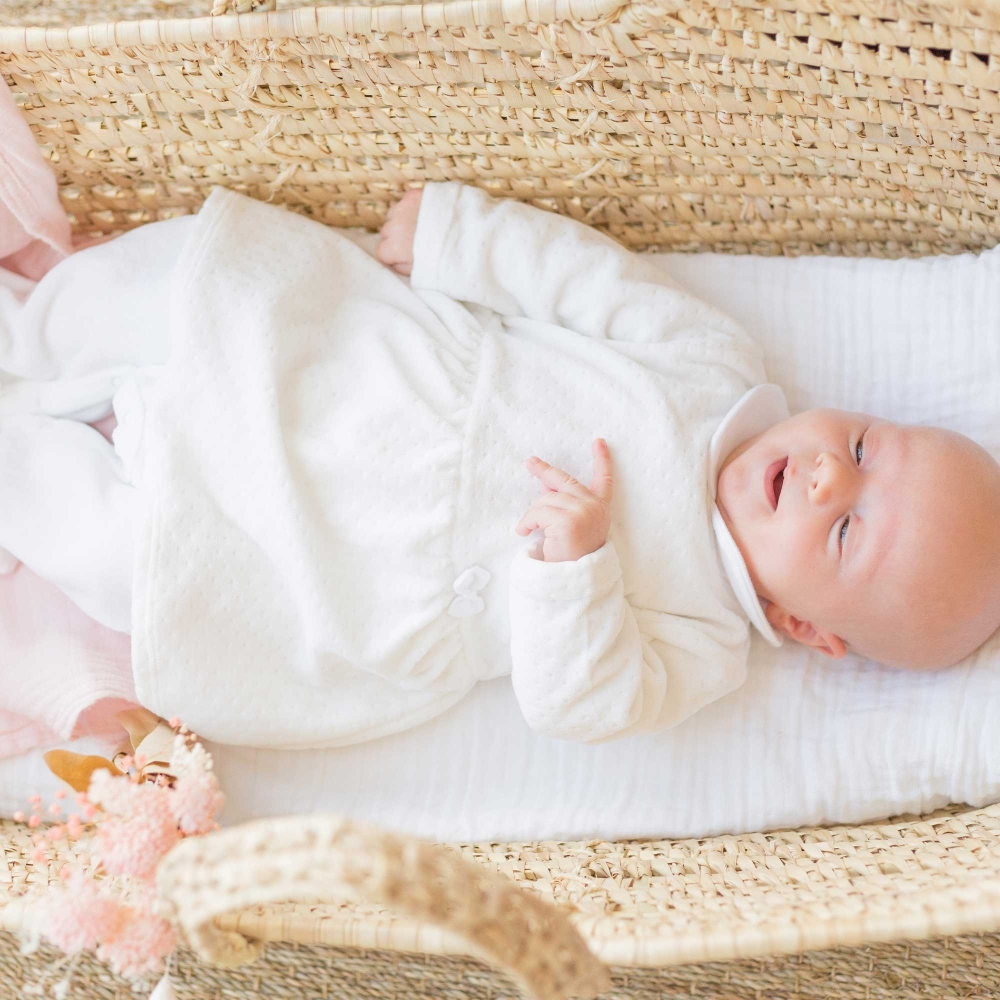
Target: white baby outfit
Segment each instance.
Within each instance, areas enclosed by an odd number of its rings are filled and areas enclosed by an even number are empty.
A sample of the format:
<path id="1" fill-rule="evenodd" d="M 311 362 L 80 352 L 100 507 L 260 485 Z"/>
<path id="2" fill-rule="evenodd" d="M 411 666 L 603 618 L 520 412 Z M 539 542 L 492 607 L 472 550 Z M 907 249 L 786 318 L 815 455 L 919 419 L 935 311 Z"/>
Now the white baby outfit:
<path id="1" fill-rule="evenodd" d="M 739 442 L 788 415 L 779 389 L 766 385 L 760 350 L 735 323 L 673 285 L 656 267 L 585 226 L 453 183 L 426 187 L 416 234 L 411 287 L 331 229 L 231 193 L 216 190 L 195 219 L 170 223 L 178 249 L 165 311 L 153 292 L 145 353 L 117 362 L 118 454 L 104 452 L 106 484 L 122 483 L 135 503 L 115 519 L 135 541 L 131 620 L 134 674 L 139 701 L 165 716 L 178 715 L 203 736 L 222 742 L 277 746 L 342 745 L 409 728 L 448 709 L 479 680 L 508 674 L 528 724 L 556 737 L 590 742 L 672 725 L 743 683 L 749 646 L 748 617 L 772 639 L 742 562 L 714 507 L 717 466 Z M 543 563 L 512 529 L 540 491 L 523 462 L 532 453 L 590 483 L 592 439 L 606 437 L 615 467 L 611 531 L 604 547 L 576 561 Z M 14 391 L 7 405 L 70 412 L 31 383 Z M 88 375 L 74 369 L 77 404 L 90 403 Z M 30 564 L 0 529 L 0 543 Z"/>

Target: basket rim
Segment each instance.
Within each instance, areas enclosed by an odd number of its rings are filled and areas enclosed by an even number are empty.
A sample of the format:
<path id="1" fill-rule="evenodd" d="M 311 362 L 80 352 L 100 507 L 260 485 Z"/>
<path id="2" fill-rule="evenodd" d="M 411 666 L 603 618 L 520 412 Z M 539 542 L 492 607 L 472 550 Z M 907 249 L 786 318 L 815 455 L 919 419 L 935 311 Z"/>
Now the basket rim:
<path id="1" fill-rule="evenodd" d="M 873 887 L 891 889 L 884 893 L 861 891 L 849 899 L 829 892 L 822 881 L 798 900 L 799 889 L 758 912 L 758 919 L 748 920 L 737 911 L 720 914 L 718 919 L 681 926 L 636 920 L 636 912 L 607 913 L 600 910 L 577 910 L 571 920 L 592 954 L 609 967 L 658 968 L 770 958 L 833 949 L 848 949 L 1000 932 L 1000 866 L 944 867 L 930 856 L 893 865 L 894 870 L 861 877 Z M 254 941 L 310 944 L 336 948 L 357 948 L 440 955 L 481 957 L 469 941 L 442 926 L 370 903 L 359 909 L 349 897 L 325 900 L 320 895 L 314 900 L 257 903 L 225 910 L 211 920 L 221 933 L 235 933 Z M 953 806 L 917 817 L 898 817 L 856 827 L 847 825 L 772 832 L 779 839 L 790 832 L 847 856 L 866 845 L 856 836 L 836 841 L 836 834 L 856 834 L 866 829 L 897 836 L 903 827 L 938 842 L 943 834 L 933 826 L 940 820 L 946 839 L 954 840 L 969 824 L 980 822 L 988 833 L 1000 836 L 1000 804 L 976 808 Z M 239 831 L 249 845 L 284 844 L 303 821 L 314 826 L 343 821 L 343 817 L 319 814 L 260 819 L 229 828 L 229 835 Z M 32 925 L 32 900 L 16 893 L 0 897 L 0 930 L 22 935 Z M 749 835 L 728 835 L 670 842 L 677 846 L 694 843 L 718 849 Z M 603 843 L 599 841 L 545 841 L 553 847 Z M 977 845 L 995 858 L 996 836 Z M 753 877 L 758 887 L 767 890 L 768 879 Z M 561 908 L 568 904 L 550 899 L 547 889 L 542 896 Z M 452 848 L 476 846 L 451 843 Z M 493 861 L 485 869 L 496 871 Z"/>
<path id="2" fill-rule="evenodd" d="M 713 929 L 672 930 L 635 934 L 632 920 L 615 914 L 573 920 L 591 952 L 607 966 L 621 968 L 668 968 L 712 962 L 732 962 L 803 954 L 832 949 L 848 950 L 882 944 L 912 943 L 1000 931 L 1000 877 L 976 881 L 974 892 L 967 886 L 925 890 L 915 893 L 911 906 L 879 907 L 857 914 L 835 914 L 824 920 L 795 920 L 792 916 L 755 925 L 724 921 Z M 331 904 L 265 904 L 227 913 L 215 919 L 217 928 L 269 943 L 296 943 L 338 948 L 388 949 L 401 952 L 476 957 L 463 939 L 435 925 L 387 913 L 346 913 Z"/>
<path id="3" fill-rule="evenodd" d="M 14 54 L 171 44 L 182 45 L 327 36 L 341 39 L 374 34 L 406 34 L 458 28 L 488 28 L 512 25 L 572 23 L 584 26 L 621 20 L 629 9 L 658 9 L 666 13 L 683 9 L 685 0 L 440 0 L 369 5 L 341 3 L 216 16 L 208 15 L 210 0 L 205 0 L 206 16 L 191 18 L 124 20 L 66 27 L 0 26 L 0 53 Z M 1000 0 L 884 0 L 898 18 L 912 16 L 911 8 L 939 6 L 954 9 L 1000 13 Z M 721 6 L 760 7 L 760 0 L 734 0 Z M 780 9 L 796 9 L 796 0 L 773 0 Z"/>
<path id="4" fill-rule="evenodd" d="M 375 34 L 408 34 L 441 29 L 498 27 L 514 24 L 573 22 L 583 24 L 615 18 L 633 4 L 633 0 L 438 0 L 428 3 L 396 3 L 373 6 L 339 4 L 193 18 L 126 20 L 64 28 L 20 26 L 0 28 L 0 51 L 12 54 L 51 51 L 172 44 L 199 44 L 325 36 L 339 38 Z"/>

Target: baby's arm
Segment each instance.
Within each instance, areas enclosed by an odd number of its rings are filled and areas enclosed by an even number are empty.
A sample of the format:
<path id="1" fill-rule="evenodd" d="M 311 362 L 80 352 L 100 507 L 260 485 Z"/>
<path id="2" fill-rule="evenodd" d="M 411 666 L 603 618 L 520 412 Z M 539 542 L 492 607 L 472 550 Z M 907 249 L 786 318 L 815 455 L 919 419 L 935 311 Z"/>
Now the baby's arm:
<path id="1" fill-rule="evenodd" d="M 608 540 L 602 548 L 575 561 L 548 563 L 532 559 L 526 549 L 517 554 L 511 566 L 510 593 L 512 685 L 524 718 L 533 730 L 553 737 L 581 742 L 594 742 L 653 727 L 667 695 L 664 663 L 640 634 L 634 614 L 625 598 L 621 569 L 613 543 Z"/>
<path id="2" fill-rule="evenodd" d="M 412 287 L 442 292 L 452 298 L 485 306 L 506 317 L 522 316 L 558 325 L 587 336 L 637 342 L 661 341 L 694 330 L 742 335 L 739 327 L 727 317 L 675 285 L 651 259 L 629 251 L 597 231 L 579 222 L 511 200 L 495 200 L 476 188 L 455 183 L 429 184 L 421 192 L 411 192 L 391 210 L 378 250 L 378 258 L 401 273 L 410 273 Z"/>
<path id="3" fill-rule="evenodd" d="M 537 528 L 545 532 L 538 560 L 525 549 L 513 561 L 510 592 L 512 669 L 512 683 L 523 714 L 533 729 L 557 737 L 587 741 L 614 736 L 636 724 L 643 708 L 663 702 L 662 671 L 643 662 L 634 620 L 623 598 L 621 574 L 613 544 L 608 538 L 613 484 L 611 457 L 603 438 L 593 443 L 594 474 L 590 489 L 565 472 L 534 456 L 526 462 L 529 471 L 538 478 L 543 491 L 514 528 L 522 536 Z"/>
<path id="4" fill-rule="evenodd" d="M 747 642 L 745 628 L 734 618 L 732 630 L 649 610 L 634 610 L 626 598 L 621 569 L 613 542 L 608 538 L 612 490 L 612 469 L 607 445 L 600 439 L 594 443 L 594 475 L 590 490 L 563 471 L 535 458 L 527 466 L 539 479 L 544 490 L 516 527 L 519 534 L 543 528 L 542 559 L 536 559 L 525 549 L 512 560 L 510 584 L 512 684 L 524 717 L 533 729 L 554 737 L 585 742 L 599 742 L 631 733 L 664 728 L 677 723 L 742 682 Z"/>
<path id="5" fill-rule="evenodd" d="M 744 681 L 749 642 L 745 628 L 695 620 L 648 609 L 634 608 L 625 596 L 621 571 L 614 545 L 609 541 L 603 548 L 575 562 L 544 563 L 533 559 L 523 550 L 512 561 L 510 584 L 512 683 L 521 711 L 532 729 L 555 738 L 591 743 L 670 728 L 739 686 Z"/>

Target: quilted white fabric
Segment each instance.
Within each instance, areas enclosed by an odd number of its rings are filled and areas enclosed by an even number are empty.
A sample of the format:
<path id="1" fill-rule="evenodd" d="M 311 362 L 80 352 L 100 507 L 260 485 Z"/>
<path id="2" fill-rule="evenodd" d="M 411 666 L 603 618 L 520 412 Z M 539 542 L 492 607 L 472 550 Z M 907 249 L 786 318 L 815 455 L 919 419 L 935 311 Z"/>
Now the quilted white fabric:
<path id="1" fill-rule="evenodd" d="M 270 748 L 332 747 L 382 737 L 420 724 L 451 708 L 477 681 L 508 675 L 525 718 L 535 731 L 583 743 L 668 728 L 742 684 L 751 630 L 719 561 L 706 470 L 712 435 L 747 391 L 765 380 L 759 345 L 726 316 L 667 280 L 651 259 L 630 253 L 590 228 L 510 200 L 495 201 L 476 188 L 449 182 L 425 188 L 416 231 L 411 287 L 328 228 L 221 188 L 210 194 L 176 266 L 171 307 L 172 353 L 148 399 L 138 478 L 142 500 L 132 607 L 132 663 L 138 701 L 164 717 L 177 716 L 210 740 Z M 606 435 L 616 470 L 611 528 L 605 545 L 572 561 L 531 559 L 514 526 L 540 492 L 523 463 L 533 452 L 589 482 L 591 440 Z M 458 301 L 490 310 L 481 326 Z M 475 576 L 483 594 L 461 593 Z"/>
<path id="2" fill-rule="evenodd" d="M 854 822 L 961 801 L 976 805 L 1000 799 L 1000 730 L 992 718 L 1000 697 L 1000 640 L 995 639 L 969 661 L 945 672 L 913 676 L 847 659 L 834 663 L 789 643 L 775 650 L 756 637 L 746 684 L 671 731 L 594 746 L 572 744 L 532 733 L 520 714 L 508 679 L 484 682 L 442 716 L 407 732 L 359 745 L 323 751 L 270 751 L 214 746 L 219 775 L 228 794 L 226 822 L 282 813 L 332 811 L 437 840 L 693 836 L 830 822 Z M 866 410 L 889 418 L 942 425 L 969 434 L 1000 456 L 1000 250 L 981 255 L 894 262 L 817 259 L 796 260 L 664 255 L 661 263 L 678 282 L 736 317 L 763 342 L 769 378 L 785 387 L 793 410 L 821 404 Z M 39 754 L 0 763 L 0 810 L 10 813 L 32 792 L 49 788 Z"/>

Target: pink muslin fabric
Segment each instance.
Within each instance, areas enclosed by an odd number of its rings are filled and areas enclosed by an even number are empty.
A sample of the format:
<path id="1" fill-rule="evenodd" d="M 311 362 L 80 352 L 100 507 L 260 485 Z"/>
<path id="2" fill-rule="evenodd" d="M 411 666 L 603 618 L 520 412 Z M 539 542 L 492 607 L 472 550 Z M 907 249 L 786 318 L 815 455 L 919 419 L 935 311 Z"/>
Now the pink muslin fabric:
<path id="1" fill-rule="evenodd" d="M 59 591 L 22 565 L 0 580 L 0 759 L 86 734 L 106 740 L 109 748 L 123 732 L 113 717 L 117 711 L 135 704 L 129 637 L 94 623 Z M 32 280 L 38 279 L 74 249 L 68 220 L 59 201 L 56 182 L 4 80 L 0 76 L 0 267 Z"/>
<path id="2" fill-rule="evenodd" d="M 36 280 L 72 250 L 70 225 L 59 201 L 55 178 L 40 153 L 31 132 L 6 84 L 0 78 L 0 266 L 31 279 Z"/>

